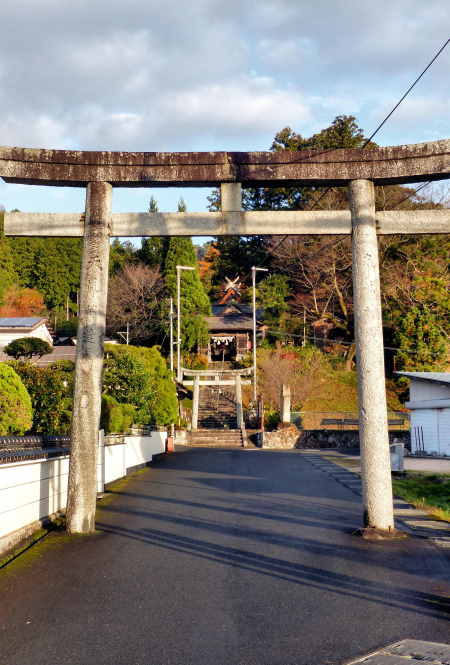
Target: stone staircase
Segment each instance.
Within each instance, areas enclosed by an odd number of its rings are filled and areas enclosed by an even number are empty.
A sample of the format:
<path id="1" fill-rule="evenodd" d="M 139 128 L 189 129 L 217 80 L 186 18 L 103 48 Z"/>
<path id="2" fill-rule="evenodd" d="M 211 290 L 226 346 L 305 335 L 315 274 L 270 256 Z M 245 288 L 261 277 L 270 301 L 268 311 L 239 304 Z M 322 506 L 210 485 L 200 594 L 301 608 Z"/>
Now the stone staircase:
<path id="1" fill-rule="evenodd" d="M 190 433 L 190 445 L 194 446 L 217 447 L 228 447 L 233 448 L 242 447 L 243 445 L 241 430 L 235 429 L 201 429 Z"/>
<path id="2" fill-rule="evenodd" d="M 237 429 L 237 419 L 235 399 L 235 395 L 230 386 L 225 387 L 212 387 L 206 386 L 200 388 L 199 399 L 199 406 L 198 425 L 199 429 Z"/>
<path id="3" fill-rule="evenodd" d="M 241 430 L 237 428 L 237 418 L 234 392 L 231 387 L 208 387 L 200 387 L 199 402 L 198 430 L 190 433 L 190 444 L 195 446 L 222 447 L 242 447 L 243 444 Z"/>

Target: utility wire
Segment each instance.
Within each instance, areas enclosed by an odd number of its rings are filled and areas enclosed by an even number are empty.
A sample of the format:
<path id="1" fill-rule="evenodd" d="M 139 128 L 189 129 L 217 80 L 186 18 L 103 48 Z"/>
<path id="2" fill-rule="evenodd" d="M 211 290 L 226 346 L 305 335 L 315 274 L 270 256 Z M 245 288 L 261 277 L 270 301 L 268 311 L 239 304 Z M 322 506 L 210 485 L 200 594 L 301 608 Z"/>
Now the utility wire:
<path id="1" fill-rule="evenodd" d="M 428 182 L 423 183 L 418 187 L 411 193 L 399 201 L 394 207 L 394 209 L 398 208 L 400 205 L 414 196 L 421 190 L 430 185 L 433 181 L 426 181 Z"/>
<path id="2" fill-rule="evenodd" d="M 387 121 L 393 114 L 416 85 L 444 50 L 450 42 L 450 37 L 440 48 L 425 68 L 410 86 L 391 110 L 359 149 L 364 150 Z M 314 203 L 310 210 L 313 210 L 324 197 L 332 188 L 328 187 Z"/>
<path id="3" fill-rule="evenodd" d="M 421 73 L 409 87 L 399 100 L 378 126 L 376 128 L 360 148 L 361 150 L 365 149 L 379 131 L 393 114 L 416 85 L 441 54 L 450 42 L 450 37 L 440 48 Z M 430 181 L 420 186 L 412 193 L 399 202 L 395 207 L 398 207 L 399 205 L 413 196 L 419 191 L 429 185 L 432 182 Z M 308 210 L 313 210 L 333 187 L 328 187 L 319 197 L 313 204 Z M 278 248 L 287 238 L 289 234 L 285 234 L 275 246 L 269 250 L 269 254 L 273 255 Z M 322 152 L 329 152 L 326 150 Z"/>
<path id="4" fill-rule="evenodd" d="M 303 334 L 285 333 L 278 331 L 269 329 L 265 332 L 282 337 L 288 337 L 314 340 L 317 341 L 322 341 L 328 344 L 334 344 L 344 346 L 351 346 L 355 345 L 356 341 L 349 342 L 329 339 L 329 338 L 314 336 L 304 336 Z M 387 346 L 382 347 L 386 350 L 397 351 L 402 350 L 397 348 Z"/>
<path id="5" fill-rule="evenodd" d="M 436 60 L 450 42 L 450 38 L 446 40 L 446 41 L 437 52 L 432 59 L 421 73 L 415 80 L 393 108 L 378 126 L 368 139 L 366 141 L 362 147 L 363 150 L 367 145 L 369 143 L 404 100 L 423 76 Z"/>

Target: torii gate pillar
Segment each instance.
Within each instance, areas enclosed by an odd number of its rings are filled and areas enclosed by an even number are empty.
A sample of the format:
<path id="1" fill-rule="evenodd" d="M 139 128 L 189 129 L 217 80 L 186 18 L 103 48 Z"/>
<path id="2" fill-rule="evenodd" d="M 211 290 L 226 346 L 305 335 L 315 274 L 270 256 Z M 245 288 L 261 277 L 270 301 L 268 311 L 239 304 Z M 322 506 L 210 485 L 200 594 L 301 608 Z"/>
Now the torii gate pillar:
<path id="1" fill-rule="evenodd" d="M 91 182 L 87 185 L 86 196 L 85 230 L 82 260 L 80 302 L 72 424 L 72 451 L 69 475 L 69 487 L 67 511 L 67 529 L 69 533 L 87 533 L 95 531 L 96 487 L 96 459 L 101 406 L 103 355 L 108 283 L 111 219 L 112 185 L 106 182 Z"/>
<path id="2" fill-rule="evenodd" d="M 358 380 L 359 416 L 362 482 L 363 486 L 364 526 L 392 532 L 394 528 L 393 506 L 386 397 L 379 267 L 375 212 L 374 182 L 367 180 L 353 180 L 349 185 L 352 225 L 354 314 Z"/>

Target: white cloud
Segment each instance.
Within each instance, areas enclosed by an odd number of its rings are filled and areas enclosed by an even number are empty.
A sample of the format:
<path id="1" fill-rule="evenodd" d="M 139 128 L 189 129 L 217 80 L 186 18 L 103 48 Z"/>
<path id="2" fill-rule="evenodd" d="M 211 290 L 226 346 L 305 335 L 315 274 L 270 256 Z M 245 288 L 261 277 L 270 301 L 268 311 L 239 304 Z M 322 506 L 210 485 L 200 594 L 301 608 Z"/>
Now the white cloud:
<path id="1" fill-rule="evenodd" d="M 447 32 L 448 0 L 409 1 L 406 10 L 404 0 L 317 0 L 313 3 L 290 0 L 239 1 L 201 0 L 190 4 L 188 16 L 182 0 L 127 0 L 65 1 L 49 0 L 37 0 L 4 1 L 0 7 L 2 38 L 0 45 L 0 143 L 52 147 L 79 147 L 87 149 L 246 149 L 268 147 L 276 131 L 288 124 L 305 136 L 329 124 L 337 114 L 354 113 L 368 133 L 385 110 L 390 109 L 439 46 Z M 415 141 L 431 134 L 449 136 L 447 78 L 450 61 L 450 47 L 408 98 L 380 135 L 380 140 L 404 142 L 403 129 L 416 134 Z"/>

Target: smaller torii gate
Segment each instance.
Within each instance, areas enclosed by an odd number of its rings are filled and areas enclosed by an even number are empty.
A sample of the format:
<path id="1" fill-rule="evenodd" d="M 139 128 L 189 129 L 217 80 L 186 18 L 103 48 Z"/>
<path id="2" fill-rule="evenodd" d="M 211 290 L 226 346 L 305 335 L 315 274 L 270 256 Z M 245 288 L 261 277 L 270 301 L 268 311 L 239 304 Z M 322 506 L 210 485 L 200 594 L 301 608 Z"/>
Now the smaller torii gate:
<path id="1" fill-rule="evenodd" d="M 200 389 L 201 386 L 210 386 L 219 388 L 221 386 L 234 386 L 237 414 L 237 420 L 238 428 L 243 429 L 244 423 L 241 386 L 245 384 L 250 384 L 251 380 L 245 377 L 251 376 L 252 368 L 217 370 L 219 369 L 203 370 L 194 370 L 182 368 L 181 372 L 183 385 L 188 386 L 193 386 L 193 401 L 191 426 L 193 431 L 197 430 L 198 420 Z"/>
<path id="2" fill-rule="evenodd" d="M 374 185 L 397 184 L 450 178 L 450 140 L 373 149 L 263 152 L 150 153 L 91 152 L 0 147 L 0 177 L 10 183 L 86 187 L 86 214 L 6 213 L 5 218 L 5 236 L 61 236 L 84 237 L 72 429 L 72 451 L 69 476 L 68 529 L 70 533 L 89 533 L 95 529 L 96 475 L 96 448 L 99 422 L 110 239 L 114 236 L 174 236 L 352 234 L 354 310 L 357 359 L 364 526 L 390 535 L 394 529 L 385 384 L 377 234 L 450 233 L 450 210 L 375 212 Z M 112 187 L 170 187 L 221 186 L 221 211 L 214 213 L 134 213 L 112 214 Z M 241 186 L 348 186 L 350 211 L 266 211 L 242 212 L 241 207 Z"/>

